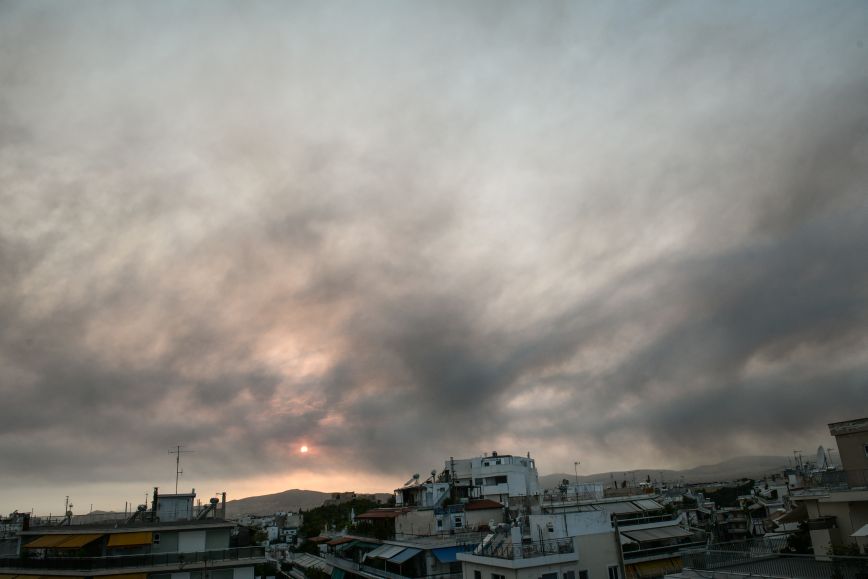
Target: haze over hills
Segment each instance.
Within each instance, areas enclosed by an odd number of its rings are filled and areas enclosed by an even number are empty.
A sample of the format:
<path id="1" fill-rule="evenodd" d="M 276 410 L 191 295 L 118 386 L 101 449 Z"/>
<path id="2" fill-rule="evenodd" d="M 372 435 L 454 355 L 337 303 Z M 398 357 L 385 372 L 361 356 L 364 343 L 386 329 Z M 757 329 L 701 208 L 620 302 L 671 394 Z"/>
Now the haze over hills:
<path id="1" fill-rule="evenodd" d="M 788 456 L 741 456 L 717 463 L 682 470 L 664 469 L 641 469 L 598 473 L 578 476 L 580 481 L 608 482 L 614 479 L 618 483 L 626 479 L 629 483 L 645 481 L 648 476 L 654 480 L 673 481 L 684 479 L 686 483 L 694 483 L 724 481 L 742 478 L 756 478 L 769 474 L 779 472 L 788 466 Z M 539 477 L 542 488 L 554 488 L 564 479 L 575 481 L 575 473 L 555 473 Z"/>
<path id="2" fill-rule="evenodd" d="M 705 465 L 683 470 L 661 469 L 641 469 L 600 473 L 579 476 L 580 481 L 608 482 L 614 479 L 620 483 L 623 480 L 640 482 L 650 476 L 652 480 L 659 480 L 661 476 L 667 481 L 684 480 L 689 483 L 724 481 L 742 478 L 757 478 L 767 474 L 778 472 L 788 466 L 788 456 L 742 456 L 711 465 Z M 320 506 L 331 497 L 332 493 L 309 490 L 294 489 L 277 493 L 227 501 L 227 516 L 233 517 L 245 514 L 267 515 L 277 512 L 294 512 L 300 509 L 310 509 Z M 575 473 L 555 473 L 539 477 L 542 488 L 554 488 L 564 479 L 575 480 Z M 391 497 L 391 493 L 377 493 L 377 498 L 384 503 Z"/>
<path id="3" fill-rule="evenodd" d="M 296 512 L 301 509 L 307 510 L 321 506 L 325 501 L 331 498 L 333 493 L 298 489 L 292 489 L 282 492 L 227 501 L 227 517 L 231 518 L 244 514 L 267 515 L 277 512 Z M 391 493 L 376 493 L 377 499 L 385 503 L 391 497 Z"/>

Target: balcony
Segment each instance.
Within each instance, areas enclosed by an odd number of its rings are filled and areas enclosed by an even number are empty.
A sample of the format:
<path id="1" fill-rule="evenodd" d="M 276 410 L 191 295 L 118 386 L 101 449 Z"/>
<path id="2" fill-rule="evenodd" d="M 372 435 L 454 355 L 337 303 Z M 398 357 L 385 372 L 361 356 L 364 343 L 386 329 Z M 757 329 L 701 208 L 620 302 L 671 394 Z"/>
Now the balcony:
<path id="1" fill-rule="evenodd" d="M 502 559 L 524 559 L 574 553 L 574 545 L 572 539 L 561 539 L 557 540 L 516 544 L 506 541 L 495 545 L 489 544 L 478 548 L 472 552 L 473 556 L 492 557 Z"/>
<path id="2" fill-rule="evenodd" d="M 246 561 L 265 558 L 265 548 L 260 546 L 186 553 L 166 553 L 101 557 L 80 557 L 14 558 L 0 559 L 0 569 L 15 569 L 63 571 L 88 571 L 149 568 L 154 567 L 186 567 L 203 568 L 211 566 L 227 566 L 236 561 Z"/>
<path id="3" fill-rule="evenodd" d="M 823 517 L 812 518 L 807 521 L 809 531 L 810 530 L 822 530 L 837 528 L 836 517 L 832 516 L 821 516 Z"/>

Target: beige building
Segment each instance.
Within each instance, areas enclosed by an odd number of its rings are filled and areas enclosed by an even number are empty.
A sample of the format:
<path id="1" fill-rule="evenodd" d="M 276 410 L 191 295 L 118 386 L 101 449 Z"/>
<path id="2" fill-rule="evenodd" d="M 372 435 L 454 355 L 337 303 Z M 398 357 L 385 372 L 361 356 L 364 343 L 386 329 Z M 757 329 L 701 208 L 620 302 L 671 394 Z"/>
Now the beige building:
<path id="1" fill-rule="evenodd" d="M 509 527 L 503 524 L 474 550 L 458 554 L 457 559 L 462 562 L 463 579 L 623 579 L 624 569 L 620 554 L 619 538 L 609 514 L 604 512 L 581 512 L 555 515 L 532 515 L 523 519 L 520 526 Z"/>

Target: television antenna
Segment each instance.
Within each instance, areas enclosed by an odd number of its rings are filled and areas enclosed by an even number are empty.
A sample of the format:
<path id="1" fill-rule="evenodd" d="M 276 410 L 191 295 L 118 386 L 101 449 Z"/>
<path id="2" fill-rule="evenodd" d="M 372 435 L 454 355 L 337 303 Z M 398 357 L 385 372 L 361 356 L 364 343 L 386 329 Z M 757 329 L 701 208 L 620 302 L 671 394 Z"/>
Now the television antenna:
<path id="1" fill-rule="evenodd" d="M 176 454 L 176 471 L 175 494 L 179 493 L 178 492 L 178 485 L 180 476 L 183 472 L 180 467 L 180 459 L 182 453 L 191 453 L 195 451 L 191 450 L 182 450 L 184 445 L 178 444 L 174 450 L 169 450 L 168 453 L 171 454 Z"/>

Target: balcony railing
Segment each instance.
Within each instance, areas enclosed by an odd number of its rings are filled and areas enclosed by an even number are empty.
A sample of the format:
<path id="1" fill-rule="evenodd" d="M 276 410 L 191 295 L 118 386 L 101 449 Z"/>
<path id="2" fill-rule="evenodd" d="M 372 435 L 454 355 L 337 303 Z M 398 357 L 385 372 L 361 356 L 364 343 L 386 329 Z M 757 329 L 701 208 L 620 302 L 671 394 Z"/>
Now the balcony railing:
<path id="1" fill-rule="evenodd" d="M 837 527 L 836 518 L 835 516 L 821 516 L 823 517 L 812 518 L 807 521 L 809 531 L 810 530 L 823 530 L 835 528 Z"/>
<path id="2" fill-rule="evenodd" d="M 91 570 L 172 566 L 214 563 L 261 558 L 265 558 L 265 547 L 259 546 L 186 553 L 164 553 L 100 557 L 78 557 L 14 558 L 0 559 L 0 568 L 11 569 L 71 570 Z"/>
<path id="3" fill-rule="evenodd" d="M 524 559 L 554 555 L 574 553 L 574 545 L 572 539 L 563 539 L 547 541 L 517 544 L 507 541 L 494 545 L 481 545 L 474 551 L 467 553 L 479 556 L 506 559 Z"/>

